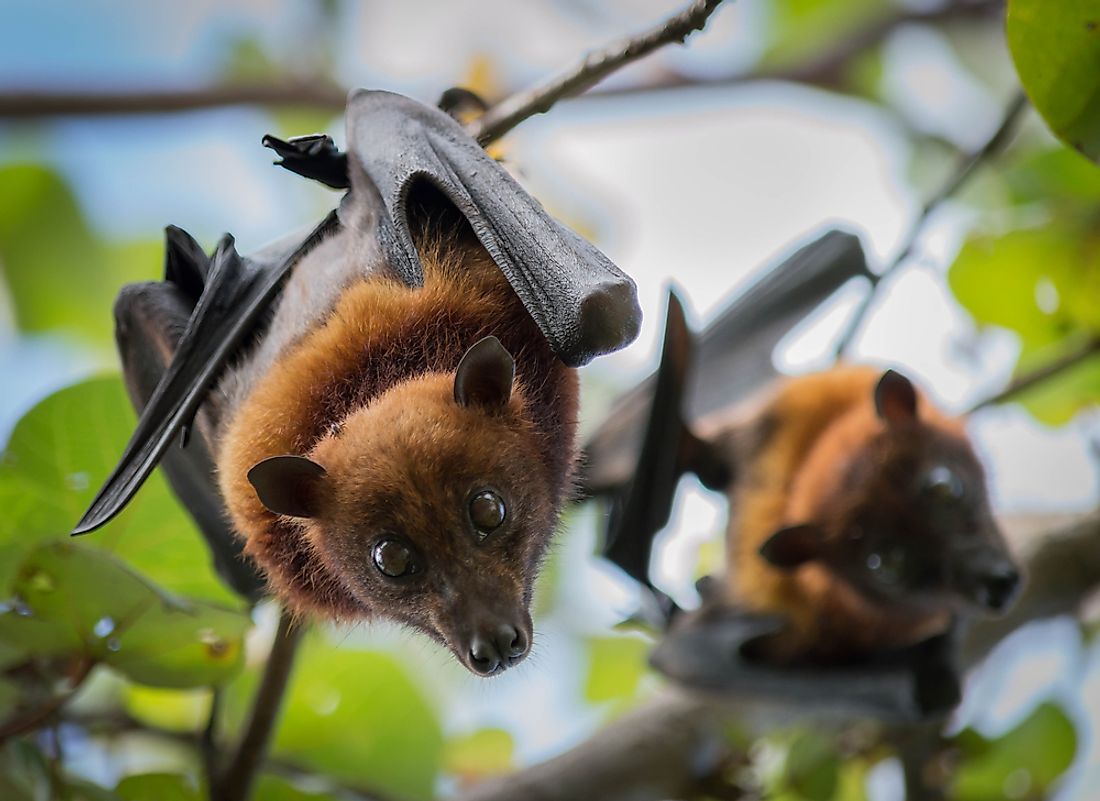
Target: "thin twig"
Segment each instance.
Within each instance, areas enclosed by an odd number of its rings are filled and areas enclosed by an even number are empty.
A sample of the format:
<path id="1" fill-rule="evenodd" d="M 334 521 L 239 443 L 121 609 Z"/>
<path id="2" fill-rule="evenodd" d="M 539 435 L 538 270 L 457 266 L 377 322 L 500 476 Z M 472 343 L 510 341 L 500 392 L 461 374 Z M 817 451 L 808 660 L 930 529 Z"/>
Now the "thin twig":
<path id="1" fill-rule="evenodd" d="M 215 801 L 245 801 L 249 798 L 253 784 L 265 758 L 292 669 L 295 655 L 303 630 L 285 609 L 281 615 L 276 633 L 259 688 L 254 699 L 249 720 L 238 748 L 212 794 Z"/>
<path id="2" fill-rule="evenodd" d="M 75 695 L 96 665 L 95 659 L 82 658 L 72 666 L 66 690 L 51 697 L 41 705 L 29 710 L 15 718 L 0 723 L 0 743 L 11 737 L 22 735 L 42 727 Z"/>
<path id="3" fill-rule="evenodd" d="M 1006 110 L 999 126 L 981 148 L 961 158 L 956 168 L 947 178 L 941 187 L 925 203 L 920 213 L 912 224 L 900 252 L 886 268 L 871 279 L 872 287 L 854 313 L 836 347 L 838 357 L 847 352 L 854 339 L 859 332 L 875 298 L 877 290 L 883 280 L 890 276 L 911 257 L 913 250 L 931 215 L 941 204 L 959 190 L 972 176 L 979 166 L 1001 152 L 1010 140 L 1021 117 L 1028 104 L 1026 96 L 1021 90 L 1016 95 Z"/>
<path id="4" fill-rule="evenodd" d="M 162 90 L 127 92 L 39 91 L 0 92 L 0 119 L 37 119 L 49 117 L 174 113 L 242 105 L 309 108 L 339 114 L 344 108 L 348 91 L 322 76 L 311 78 L 280 79 L 276 84 L 242 83 L 182 90 Z M 959 20 L 995 18 L 1003 0 L 974 0 L 970 2 L 952 2 L 930 10 L 900 9 L 891 15 L 871 21 L 825 52 L 801 63 L 738 74 L 701 78 L 670 72 L 637 85 L 598 88 L 579 97 L 595 100 L 629 94 L 680 90 L 684 88 L 733 86 L 762 81 L 787 81 L 836 89 L 844 87 L 844 77 L 851 62 L 867 50 L 878 45 L 906 23 L 937 24 Z"/>
<path id="5" fill-rule="evenodd" d="M 1100 352 L 1100 337 L 1094 337 L 1077 348 L 1066 353 L 1060 357 L 1034 370 L 1016 377 L 1001 391 L 975 404 L 969 411 L 972 412 L 990 405 L 1000 404 L 1017 396 L 1025 391 L 1058 375 L 1088 358 Z"/>
<path id="6" fill-rule="evenodd" d="M 109 92 L 105 93 L 73 91 L 57 92 L 12 92 L 0 94 L 0 119 L 35 119 L 44 117 L 114 115 L 181 112 L 240 105 L 258 105 L 284 107 L 305 107 L 340 113 L 346 104 L 347 91 L 324 79 L 319 78 L 308 81 L 286 81 L 275 84 L 234 84 L 187 90 L 157 90 L 145 92 Z"/>
<path id="7" fill-rule="evenodd" d="M 703 28 L 722 0 L 693 0 L 688 6 L 656 27 L 640 34 L 589 53 L 581 62 L 561 74 L 508 98 L 492 107 L 468 126 L 468 132 L 480 143 L 485 145 L 499 138 L 529 117 L 546 112 L 560 99 L 582 93 L 615 71 L 670 43 L 682 43 L 692 33 Z"/>

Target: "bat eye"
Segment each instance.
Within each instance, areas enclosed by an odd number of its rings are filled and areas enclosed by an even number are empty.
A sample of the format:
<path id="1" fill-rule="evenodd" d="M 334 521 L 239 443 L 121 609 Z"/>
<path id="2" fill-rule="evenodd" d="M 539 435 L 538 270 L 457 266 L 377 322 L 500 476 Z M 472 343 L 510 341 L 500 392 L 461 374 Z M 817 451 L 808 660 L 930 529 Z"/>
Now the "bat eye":
<path id="1" fill-rule="evenodd" d="M 380 572 L 389 577 L 396 578 L 417 572 L 417 566 L 413 555 L 410 549 L 398 540 L 388 539 L 378 542 L 373 549 L 372 556 L 375 566 Z"/>
<path id="2" fill-rule="evenodd" d="M 885 585 L 895 585 L 899 583 L 903 576 L 905 565 L 905 553 L 899 546 L 880 551 L 871 551 L 866 558 L 866 565 L 876 580 Z"/>
<path id="3" fill-rule="evenodd" d="M 928 472 L 924 482 L 924 490 L 930 497 L 946 500 L 957 500 L 963 497 L 964 491 L 962 481 L 956 473 L 945 465 L 938 465 Z"/>
<path id="4" fill-rule="evenodd" d="M 506 509 L 503 499 L 496 493 L 490 490 L 483 490 L 474 495 L 469 504 L 469 518 L 482 539 L 503 524 L 506 516 Z"/>

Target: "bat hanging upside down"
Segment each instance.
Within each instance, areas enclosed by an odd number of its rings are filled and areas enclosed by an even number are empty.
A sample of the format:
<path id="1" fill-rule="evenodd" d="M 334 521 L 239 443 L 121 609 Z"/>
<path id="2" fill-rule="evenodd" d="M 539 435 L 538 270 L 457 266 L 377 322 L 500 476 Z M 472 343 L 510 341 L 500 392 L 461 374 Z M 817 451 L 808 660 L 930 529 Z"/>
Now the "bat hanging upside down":
<path id="1" fill-rule="evenodd" d="M 227 236 L 211 259 L 180 229 L 170 229 L 165 281 L 125 287 L 116 304 L 117 335 L 127 386 L 142 419 L 118 466 L 74 532 L 90 532 L 119 512 L 158 461 L 207 538 L 221 574 L 241 593 L 255 597 L 263 586 L 240 550 L 254 561 L 267 585 L 295 611 L 337 619 L 389 617 L 444 643 L 475 674 L 490 676 L 522 660 L 532 646 L 530 603 L 535 576 L 573 478 L 578 392 L 575 367 L 633 340 L 640 319 L 633 283 L 592 246 L 550 218 L 449 116 L 397 95 L 362 90 L 349 98 L 347 154 L 319 135 L 286 142 L 268 138 L 289 169 L 349 191 L 336 212 L 305 237 L 293 237 L 251 257 L 239 257 Z"/>

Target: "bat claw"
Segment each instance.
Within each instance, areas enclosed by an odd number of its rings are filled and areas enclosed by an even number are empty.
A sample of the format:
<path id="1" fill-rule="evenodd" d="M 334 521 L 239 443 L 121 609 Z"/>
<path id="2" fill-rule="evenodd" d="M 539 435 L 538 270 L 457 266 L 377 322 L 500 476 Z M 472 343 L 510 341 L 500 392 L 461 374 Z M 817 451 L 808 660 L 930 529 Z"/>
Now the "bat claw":
<path id="1" fill-rule="evenodd" d="M 261 139 L 263 146 L 275 151 L 281 159 L 275 164 L 292 172 L 317 181 L 335 189 L 347 189 L 350 185 L 347 172 L 347 156 L 337 148 L 332 138 L 326 134 L 314 134 L 295 137 L 285 141 L 268 133 Z"/>

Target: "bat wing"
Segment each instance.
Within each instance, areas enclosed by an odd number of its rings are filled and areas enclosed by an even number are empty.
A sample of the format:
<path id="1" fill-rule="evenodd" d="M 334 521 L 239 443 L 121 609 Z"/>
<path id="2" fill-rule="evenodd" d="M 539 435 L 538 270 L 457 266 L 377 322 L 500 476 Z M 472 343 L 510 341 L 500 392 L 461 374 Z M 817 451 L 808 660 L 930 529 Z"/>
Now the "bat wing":
<path id="1" fill-rule="evenodd" d="M 957 706 L 961 692 L 954 650 L 956 639 L 954 633 L 942 635 L 919 645 L 862 665 L 777 667 L 754 662 L 743 655 L 747 645 L 782 629 L 783 621 L 726 607 L 705 608 L 679 617 L 649 657 L 653 667 L 681 685 L 774 703 L 808 712 L 839 713 L 847 717 L 874 717 L 886 720 L 910 722 L 941 717 Z"/>
<path id="2" fill-rule="evenodd" d="M 393 93 L 362 90 L 350 95 L 347 115 L 348 167 L 351 189 L 340 209 L 341 220 L 349 229 L 365 231 L 380 246 L 389 263 L 409 285 L 421 285 L 424 276 L 414 242 L 414 230 L 425 205 L 436 208 L 440 196 L 461 215 L 501 270 L 557 355 L 569 366 L 580 366 L 598 355 L 619 349 L 635 338 L 641 321 L 634 283 L 597 249 L 554 219 L 446 113 Z"/>
<path id="3" fill-rule="evenodd" d="M 699 334 L 684 379 L 682 417 L 689 424 L 717 410 L 734 406 L 778 376 L 771 358 L 777 344 L 794 326 L 851 278 L 871 275 L 858 237 L 833 229 L 785 259 L 732 299 L 722 313 Z M 621 397 L 605 421 L 584 445 L 584 469 L 581 477 L 582 493 L 588 497 L 618 492 L 632 481 L 650 415 L 667 411 L 651 403 L 658 376 L 650 376 Z M 708 451 L 702 449 L 701 477 L 706 481 Z M 681 418 L 667 418 L 666 425 L 681 426 Z M 681 467 L 695 471 L 695 466 L 689 463 Z"/>
<path id="4" fill-rule="evenodd" d="M 251 257 L 240 257 L 230 236 L 223 237 L 209 261 L 195 252 L 197 245 L 178 243 L 170 232 L 165 282 L 177 287 L 183 296 L 196 300 L 167 366 L 143 406 L 135 431 L 118 463 L 72 532 L 79 535 L 97 529 L 118 514 L 152 471 L 172 442 L 190 426 L 209 389 L 224 367 L 257 330 L 281 286 L 283 280 L 294 264 L 336 226 L 335 214 L 331 214 L 305 237 L 280 242 Z"/>
<path id="5" fill-rule="evenodd" d="M 116 337 L 125 383 L 135 409 L 144 409 L 167 371 L 200 297 L 210 261 L 190 236 L 178 229 L 169 228 L 166 281 L 127 285 L 115 302 Z M 213 462 L 213 431 L 218 427 L 221 409 L 215 399 L 207 399 L 191 424 L 181 430 L 180 447 L 166 449 L 161 465 L 175 494 L 190 512 L 207 543 L 217 572 L 238 594 L 255 601 L 261 593 L 262 581 L 249 562 L 240 558 L 241 544 L 230 529 L 220 500 Z"/>
<path id="6" fill-rule="evenodd" d="M 719 488 L 725 485 L 728 468 L 708 443 L 698 440 L 682 422 L 683 397 L 696 345 L 686 321 L 683 305 L 673 290 L 668 293 L 665 330 L 660 363 L 654 378 L 649 412 L 638 458 L 638 469 L 620 497 L 622 502 L 613 504 L 604 548 L 606 556 L 639 582 L 649 585 L 648 575 L 653 536 L 667 525 L 677 484 L 687 464 L 703 474 L 710 485 Z M 670 604 L 659 596 L 666 608 Z"/>

